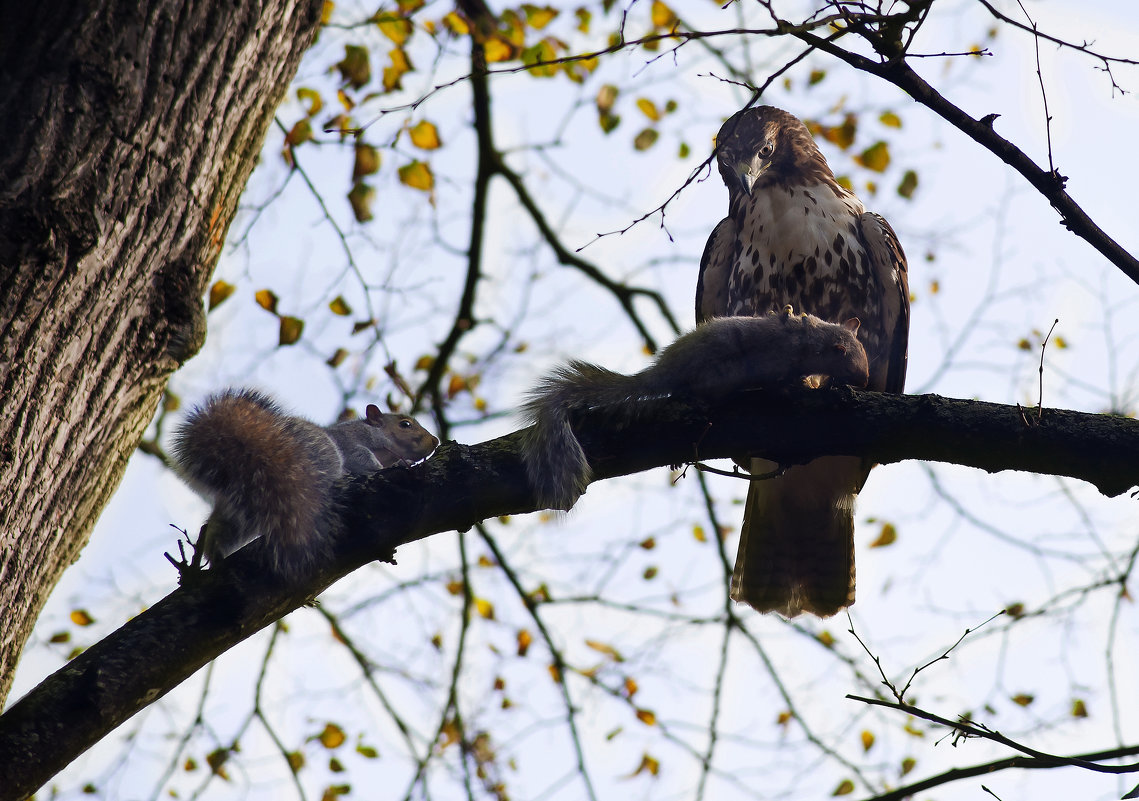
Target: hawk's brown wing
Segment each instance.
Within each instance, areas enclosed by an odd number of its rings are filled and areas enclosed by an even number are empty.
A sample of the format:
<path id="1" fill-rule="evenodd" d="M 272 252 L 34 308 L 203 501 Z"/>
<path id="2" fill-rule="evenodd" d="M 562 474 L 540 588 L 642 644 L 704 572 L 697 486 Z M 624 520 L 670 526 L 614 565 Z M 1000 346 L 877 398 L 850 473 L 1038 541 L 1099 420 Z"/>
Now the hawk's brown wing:
<path id="1" fill-rule="evenodd" d="M 881 215 L 869 212 L 860 216 L 860 237 L 866 250 L 879 287 L 883 287 L 880 305 L 880 326 L 888 339 L 888 359 L 884 379 L 871 380 L 870 386 L 881 391 L 899 393 L 903 391 L 907 366 L 909 312 L 909 296 L 907 262 L 899 241 L 893 229 Z"/>
<path id="2" fill-rule="evenodd" d="M 736 221 L 730 216 L 724 219 L 714 228 L 707 242 L 701 259 L 696 292 L 696 303 L 695 316 L 698 324 L 711 318 L 728 315 L 728 297 L 729 279 L 738 246 L 738 233 Z"/>

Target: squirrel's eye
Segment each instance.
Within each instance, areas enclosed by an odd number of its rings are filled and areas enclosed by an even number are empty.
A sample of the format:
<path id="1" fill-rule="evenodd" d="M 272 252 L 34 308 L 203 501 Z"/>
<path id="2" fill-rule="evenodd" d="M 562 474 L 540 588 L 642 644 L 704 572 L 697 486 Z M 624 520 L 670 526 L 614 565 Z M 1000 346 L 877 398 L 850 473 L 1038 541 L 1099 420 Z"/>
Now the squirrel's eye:
<path id="1" fill-rule="evenodd" d="M 405 428 L 411 428 L 411 422 L 408 418 L 404 418 L 399 421 L 400 427 Z"/>
<path id="2" fill-rule="evenodd" d="M 768 140 L 759 150 L 759 155 L 764 158 L 767 158 L 771 156 L 774 150 L 774 144 Z"/>

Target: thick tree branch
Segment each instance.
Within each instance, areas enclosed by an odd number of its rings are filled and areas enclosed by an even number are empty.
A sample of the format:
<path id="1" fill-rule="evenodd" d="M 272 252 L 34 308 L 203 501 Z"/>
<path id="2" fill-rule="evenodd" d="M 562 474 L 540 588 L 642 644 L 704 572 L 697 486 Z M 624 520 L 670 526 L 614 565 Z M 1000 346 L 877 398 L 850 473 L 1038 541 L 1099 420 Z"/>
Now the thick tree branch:
<path id="1" fill-rule="evenodd" d="M 473 446 L 448 443 L 429 461 L 413 468 L 391 468 L 349 487 L 345 499 L 347 536 L 341 539 L 335 561 L 301 586 L 281 587 L 261 576 L 250 558 L 239 553 L 222 569 L 190 574 L 185 585 L 58 670 L 0 717 L 0 801 L 26 796 L 136 712 L 167 693 L 203 665 L 316 595 L 337 579 L 372 560 L 389 557 L 396 547 L 445 531 L 464 530 L 487 518 L 536 510 L 518 453 L 520 434 L 516 433 Z M 576 427 L 599 480 L 659 466 L 752 452 L 790 464 L 825 454 L 863 454 L 883 464 L 912 458 L 952 462 L 992 471 L 1012 469 L 1075 477 L 1091 482 L 1107 495 L 1118 495 L 1139 482 L 1139 420 L 1048 409 L 1039 420 L 1017 407 L 931 396 L 897 396 L 845 390 L 742 393 L 715 407 L 697 407 L 668 399 L 646 402 L 635 423 L 614 429 L 601 409 L 581 414 Z"/>

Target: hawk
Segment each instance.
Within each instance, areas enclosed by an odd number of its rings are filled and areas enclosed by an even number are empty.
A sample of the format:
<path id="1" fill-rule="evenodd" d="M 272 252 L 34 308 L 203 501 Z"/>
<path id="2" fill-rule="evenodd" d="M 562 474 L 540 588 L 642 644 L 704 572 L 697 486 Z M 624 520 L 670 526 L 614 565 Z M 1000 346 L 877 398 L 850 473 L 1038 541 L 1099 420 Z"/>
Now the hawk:
<path id="1" fill-rule="evenodd" d="M 696 294 L 697 323 L 719 316 L 761 315 L 788 305 L 834 323 L 858 318 L 858 336 L 867 353 L 870 368 L 868 389 L 901 393 L 906 372 L 909 304 L 906 258 L 893 230 L 883 217 L 866 211 L 860 199 L 839 184 L 804 123 L 788 112 L 768 106 L 744 109 L 730 117 L 718 132 L 716 150 L 719 171 L 729 191 L 729 213 L 712 231 L 702 256 Z M 873 465 L 857 457 L 828 456 L 791 468 L 776 478 L 750 482 L 737 558 L 731 584 L 731 597 L 760 611 L 776 611 L 790 618 L 807 611 L 824 618 L 855 602 L 853 501 Z M 751 459 L 751 473 L 772 472 L 777 466 L 767 460 Z"/>

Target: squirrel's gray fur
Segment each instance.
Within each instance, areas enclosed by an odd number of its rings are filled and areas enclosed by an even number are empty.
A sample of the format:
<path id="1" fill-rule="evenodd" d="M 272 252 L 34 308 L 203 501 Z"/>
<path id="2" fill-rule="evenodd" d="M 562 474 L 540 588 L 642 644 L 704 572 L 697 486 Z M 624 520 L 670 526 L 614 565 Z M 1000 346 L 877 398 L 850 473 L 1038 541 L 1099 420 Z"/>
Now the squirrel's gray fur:
<path id="1" fill-rule="evenodd" d="M 716 399 L 742 389 L 785 385 L 808 376 L 828 376 L 837 384 L 865 386 L 869 377 L 867 357 L 855 334 L 859 324 L 855 318 L 840 326 L 809 315 L 796 315 L 789 308 L 760 317 L 728 317 L 712 319 L 677 339 L 661 353 L 653 365 L 633 375 L 623 375 L 595 365 L 576 360 L 555 369 L 536 386 L 521 410 L 530 427 L 524 434 L 522 455 L 531 485 L 542 505 L 568 511 L 587 487 L 591 477 L 590 466 L 569 422 L 572 409 L 609 409 L 614 422 L 626 423 L 637 413 L 639 400 L 669 396 L 698 399 Z"/>
<path id="2" fill-rule="evenodd" d="M 297 579 L 327 555 L 337 517 L 332 506 L 335 483 L 346 475 L 362 475 L 402 462 L 418 461 L 432 452 L 439 441 L 409 416 L 383 413 L 369 404 L 366 417 L 325 427 L 286 413 L 266 395 L 250 389 L 229 389 L 212 396 L 190 413 L 174 435 L 172 454 L 176 471 L 194 490 L 215 504 L 197 546 L 211 564 L 254 541 L 270 571 L 285 578 Z"/>

